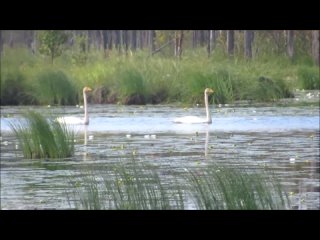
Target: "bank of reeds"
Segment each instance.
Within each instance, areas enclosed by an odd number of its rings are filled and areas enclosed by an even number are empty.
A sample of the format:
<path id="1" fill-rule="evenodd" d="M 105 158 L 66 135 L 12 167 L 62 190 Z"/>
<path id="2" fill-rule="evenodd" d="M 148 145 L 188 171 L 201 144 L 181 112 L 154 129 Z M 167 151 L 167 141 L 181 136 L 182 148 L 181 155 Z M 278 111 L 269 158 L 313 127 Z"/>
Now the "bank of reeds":
<path id="1" fill-rule="evenodd" d="M 277 181 L 259 172 L 254 172 L 215 165 L 208 166 L 204 169 L 189 169 L 184 174 L 166 175 L 165 178 L 152 166 L 144 164 L 132 165 L 128 164 L 126 165 L 120 164 L 110 169 L 106 169 L 104 173 L 100 172 L 88 172 L 75 180 L 71 179 L 74 202 L 72 204 L 78 209 L 124 209 L 128 210 L 173 209 L 197 209 L 202 210 L 206 209 L 223 210 L 235 209 L 239 210 L 264 209 L 286 209 L 289 204 L 288 198 Z M 188 206 L 187 202 L 192 204 Z M 71 204 L 70 196 L 69 203 Z"/>
<path id="2" fill-rule="evenodd" d="M 139 51 L 127 56 L 120 56 L 111 50 L 107 58 L 102 52 L 90 52 L 85 63 L 75 64 L 67 51 L 57 59 L 53 67 L 49 62 L 43 61 L 43 56 L 37 54 L 33 55 L 22 49 L 18 50 L 7 48 L 1 60 L 2 69 L 6 69 L 1 74 L 2 96 L 2 102 L 9 104 L 6 99 L 15 99 L 16 93 L 15 89 L 19 89 L 20 96 L 29 96 L 33 98 L 18 98 L 10 104 L 24 104 L 28 103 L 47 104 L 64 104 L 72 105 L 81 101 L 78 96 L 83 86 L 90 85 L 97 91 L 89 100 L 95 103 L 111 103 L 134 104 L 180 102 L 190 104 L 203 103 L 203 92 L 206 86 L 216 90 L 210 99 L 213 103 L 228 103 L 239 100 L 270 101 L 293 96 L 291 92 L 297 88 L 312 89 L 319 89 L 319 68 L 299 60 L 293 63 L 285 57 L 279 56 L 265 56 L 247 61 L 241 58 L 228 58 L 216 50 L 209 59 L 203 50 L 184 51 L 184 57 L 180 60 L 175 58 L 158 55 L 150 56 L 147 52 Z M 11 75 L 18 76 L 22 77 L 7 77 Z M 20 78 L 25 80 L 14 80 Z"/>
<path id="3" fill-rule="evenodd" d="M 320 72 L 319 68 L 317 69 L 315 69 L 311 67 L 303 66 L 305 67 L 300 67 L 298 71 L 298 81 L 300 86 L 299 87 L 303 89 L 313 90 L 318 89 L 319 91 L 320 87 Z"/>
<path id="4" fill-rule="evenodd" d="M 260 173 L 250 172 L 246 170 L 234 169 L 217 165 L 213 165 L 208 168 L 197 171 L 190 171 L 187 177 L 190 187 L 190 191 L 193 197 L 197 209 L 206 210 L 258 210 L 284 209 L 288 204 L 288 198 L 281 190 L 279 183 L 263 174 Z"/>
<path id="5" fill-rule="evenodd" d="M 36 159 L 41 158 L 66 158 L 72 156 L 74 153 L 74 134 L 73 130 L 68 128 L 67 125 L 57 122 L 53 120 L 47 119 L 39 113 L 33 111 L 29 111 L 23 114 L 24 118 L 16 123 L 11 122 L 10 124 L 11 128 L 16 135 L 23 152 L 24 158 Z"/>
<path id="6" fill-rule="evenodd" d="M 145 164 L 140 164 L 133 162 L 133 165 L 127 166 L 119 164 L 101 174 L 97 174 L 96 172 L 88 172 L 83 174 L 83 177 L 78 177 L 76 181 L 72 178 L 70 182 L 73 189 L 73 198 L 77 200 L 73 203 L 77 209 L 86 209 L 95 210 L 99 209 L 136 210 L 159 210 L 184 209 L 183 193 L 180 187 L 172 188 L 162 181 L 159 174 L 154 168 L 155 167 Z"/>

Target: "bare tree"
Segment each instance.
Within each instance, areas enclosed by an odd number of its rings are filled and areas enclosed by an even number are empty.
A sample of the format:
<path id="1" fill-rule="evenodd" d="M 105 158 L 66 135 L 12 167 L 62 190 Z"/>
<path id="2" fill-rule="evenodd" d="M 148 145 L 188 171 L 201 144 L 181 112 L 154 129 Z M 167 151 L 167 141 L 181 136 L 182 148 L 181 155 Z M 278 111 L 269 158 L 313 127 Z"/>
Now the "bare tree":
<path id="1" fill-rule="evenodd" d="M 3 45 L 2 32 L 2 30 L 0 30 L 0 57 L 2 55 Z"/>
<path id="2" fill-rule="evenodd" d="M 227 33 L 227 48 L 228 56 L 233 56 L 234 54 L 234 30 L 228 30 Z"/>
<path id="3" fill-rule="evenodd" d="M 200 45 L 201 47 L 205 46 L 206 40 L 205 35 L 205 31 L 203 30 L 198 31 L 200 32 Z"/>
<path id="4" fill-rule="evenodd" d="M 180 57 L 178 58 L 181 59 L 182 53 L 182 46 L 184 35 L 184 34 L 183 30 L 181 30 L 177 33 L 176 40 L 176 56 Z"/>
<path id="5" fill-rule="evenodd" d="M 125 49 L 125 53 L 127 56 L 128 52 L 129 42 L 128 30 L 123 30 L 123 41 Z"/>
<path id="6" fill-rule="evenodd" d="M 287 38 L 287 47 L 288 55 L 291 60 L 293 60 L 294 54 L 294 30 L 288 30 L 287 33 L 288 31 Z"/>
<path id="7" fill-rule="evenodd" d="M 213 40 L 213 36 L 214 32 L 213 30 L 209 30 L 208 46 L 207 50 L 208 52 L 208 57 L 210 57 L 212 49 Z"/>
<path id="8" fill-rule="evenodd" d="M 197 47 L 197 32 L 198 31 L 194 30 L 192 32 L 192 47 L 195 48 Z"/>
<path id="9" fill-rule="evenodd" d="M 149 33 L 149 39 L 151 47 L 151 53 L 155 51 L 156 48 L 155 43 L 156 34 L 155 30 L 150 30 Z"/>
<path id="10" fill-rule="evenodd" d="M 319 30 L 313 30 L 312 33 L 312 55 L 315 63 L 318 65 L 320 64 L 320 60 L 319 45 Z"/>
<path id="11" fill-rule="evenodd" d="M 121 48 L 121 43 L 120 34 L 120 30 L 116 30 L 115 33 L 115 47 L 118 51 L 120 54 Z"/>
<path id="12" fill-rule="evenodd" d="M 132 30 L 131 34 L 132 38 L 131 36 L 131 42 L 132 50 L 135 51 L 137 47 L 137 30 Z"/>
<path id="13" fill-rule="evenodd" d="M 252 46 L 253 38 L 254 34 L 253 36 L 253 31 L 251 30 L 245 30 L 244 33 L 244 44 L 245 54 L 246 58 L 251 59 L 252 57 Z"/>

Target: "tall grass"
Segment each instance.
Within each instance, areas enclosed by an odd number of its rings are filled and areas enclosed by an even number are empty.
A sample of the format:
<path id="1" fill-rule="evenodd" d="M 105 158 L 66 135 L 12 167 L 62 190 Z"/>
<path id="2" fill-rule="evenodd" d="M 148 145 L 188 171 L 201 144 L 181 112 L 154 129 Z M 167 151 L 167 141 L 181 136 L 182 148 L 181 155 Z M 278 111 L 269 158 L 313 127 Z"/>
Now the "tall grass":
<path id="1" fill-rule="evenodd" d="M 29 85 L 27 84 L 25 76 L 18 70 L 13 70 L 9 72 L 4 70 L 5 71 L 1 71 L 1 105 L 13 105 L 28 104 L 35 103 L 36 99 L 34 98 Z"/>
<path id="2" fill-rule="evenodd" d="M 214 88 L 215 92 L 209 100 L 216 103 L 227 103 L 239 100 L 273 101 L 280 98 L 293 96 L 290 90 L 298 88 L 305 88 L 319 89 L 319 68 L 304 61 L 292 63 L 286 56 L 266 55 L 257 54 L 252 61 L 246 61 L 241 56 L 230 59 L 217 49 L 209 59 L 204 48 L 185 51 L 182 60 L 170 57 L 164 57 L 157 55 L 150 57 L 148 51 L 138 51 L 126 56 L 119 55 L 117 51 L 110 51 L 108 57 L 100 52 L 89 52 L 84 63 L 76 64 L 72 61 L 72 53 L 67 51 L 51 66 L 43 60 L 42 56 L 34 55 L 27 51 L 20 50 L 20 52 L 7 48 L 1 62 L 2 68 L 9 72 L 19 71 L 24 79 L 25 86 L 17 81 L 10 80 L 13 86 L 23 85 L 20 92 L 25 93 L 34 93 L 34 103 L 43 104 L 75 104 L 79 99 L 78 94 L 84 85 L 90 85 L 97 90 L 92 99 L 95 103 L 115 103 L 119 102 L 125 104 L 166 103 L 170 102 L 201 103 L 203 99 L 203 92 L 206 87 Z M 16 97 L 12 94 L 7 94 L 7 99 Z M 272 81 L 260 81 L 261 77 Z M 15 102 L 24 103 L 23 99 L 19 99 Z"/>
<path id="3" fill-rule="evenodd" d="M 288 198 L 282 192 L 279 183 L 259 173 L 251 173 L 245 170 L 238 170 L 221 166 L 213 165 L 199 171 L 190 171 L 188 178 L 192 195 L 193 195 L 197 209 L 212 209 L 216 210 L 221 209 L 235 210 L 280 209 L 285 209 L 288 203 Z"/>
<path id="4" fill-rule="evenodd" d="M 124 68 L 124 70 L 118 70 L 120 71 L 116 76 L 118 80 L 117 82 L 116 80 L 116 86 L 119 96 L 125 104 L 145 104 L 146 94 L 145 81 L 143 77 L 139 72 L 137 69 L 132 68 L 128 67 L 130 68 Z"/>
<path id="5" fill-rule="evenodd" d="M 23 154 L 25 158 L 29 158 L 33 159 L 38 158 L 64 158 L 72 156 L 74 152 L 74 132 L 65 125 L 55 121 L 48 120 L 40 114 L 33 111 L 29 111 L 24 114 L 24 119 L 19 121 L 18 123 L 10 123 L 10 126 L 16 135 L 22 148 Z"/>
<path id="6" fill-rule="evenodd" d="M 183 194 L 181 188 L 170 189 L 164 184 L 156 170 L 153 167 L 146 164 L 138 164 L 133 161 L 133 165 L 126 166 L 122 164 L 115 166 L 112 170 L 108 170 L 106 174 L 101 174 L 97 178 L 97 174 L 92 172 L 85 173 L 83 178 L 79 178 L 77 182 L 72 182 L 74 190 L 73 194 L 75 198 L 79 200 L 74 203 L 78 209 L 109 209 L 142 210 L 177 209 L 184 209 Z M 79 188 L 79 182 L 82 182 L 83 186 Z"/>
<path id="7" fill-rule="evenodd" d="M 195 209 L 213 209 L 217 210 L 226 209 L 286 209 L 289 204 L 287 195 L 283 192 L 279 183 L 274 179 L 268 177 L 262 173 L 258 172 L 252 172 L 245 170 L 238 170 L 227 167 L 215 165 L 206 166 L 206 169 L 190 169 L 184 174 L 179 174 L 167 175 L 164 180 L 154 166 L 143 164 L 138 164 L 134 163 L 118 164 L 111 169 L 105 169 L 103 173 L 97 174 L 97 172 L 88 172 L 84 174 L 75 181 L 73 177 L 70 181 L 72 183 L 74 203 L 77 209 L 118 209 L 137 210 L 142 209 L 147 210 L 154 209 L 184 209 L 189 208 L 187 202 L 191 200 Z M 71 206 L 71 201 L 69 197 L 69 203 Z"/>
<path id="8" fill-rule="evenodd" d="M 35 85 L 36 93 L 36 97 L 39 103 L 44 104 L 52 104 L 67 105 L 71 105 L 76 104 L 77 97 L 77 93 L 75 88 L 66 75 L 61 71 L 56 71 L 48 70 L 44 72 L 40 72 L 37 78 Z"/>
<path id="9" fill-rule="evenodd" d="M 308 67 L 304 66 L 306 67 L 300 67 L 298 70 L 298 81 L 301 88 L 311 90 L 316 89 L 320 90 L 320 71 L 318 67 L 318 69 L 310 68 L 312 67 Z"/>

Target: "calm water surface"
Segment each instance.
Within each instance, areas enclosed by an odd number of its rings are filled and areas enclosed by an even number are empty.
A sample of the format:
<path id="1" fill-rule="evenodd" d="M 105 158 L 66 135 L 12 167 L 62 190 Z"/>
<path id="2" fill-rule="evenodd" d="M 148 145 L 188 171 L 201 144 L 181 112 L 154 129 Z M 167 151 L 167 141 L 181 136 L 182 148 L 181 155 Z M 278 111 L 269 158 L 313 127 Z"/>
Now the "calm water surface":
<path id="1" fill-rule="evenodd" d="M 204 116 L 204 111 L 203 107 L 184 108 L 168 105 L 127 106 L 109 105 L 89 105 L 89 112 L 90 122 L 89 126 L 74 126 L 77 133 L 75 157 L 68 159 L 34 160 L 24 159 L 18 141 L 13 135 L 8 123 L 17 121 L 25 109 L 34 109 L 50 116 L 68 115 L 82 117 L 83 109 L 76 107 L 1 107 L 1 209 L 70 209 L 66 196 L 66 192 L 70 186 L 67 180 L 78 175 L 85 169 L 99 170 L 106 166 L 116 165 L 120 161 L 129 161 L 134 156 L 139 156 L 140 161 L 156 165 L 163 176 L 178 173 L 187 168 L 199 168 L 211 163 L 221 164 L 238 168 L 266 169 L 273 173 L 280 180 L 281 184 L 290 197 L 291 203 L 288 209 L 320 209 L 319 158 L 319 106 L 287 107 L 262 106 L 256 107 L 242 107 L 224 106 L 211 108 L 213 120 L 213 125 L 174 124 L 172 120 L 176 117 L 191 115 Z"/>

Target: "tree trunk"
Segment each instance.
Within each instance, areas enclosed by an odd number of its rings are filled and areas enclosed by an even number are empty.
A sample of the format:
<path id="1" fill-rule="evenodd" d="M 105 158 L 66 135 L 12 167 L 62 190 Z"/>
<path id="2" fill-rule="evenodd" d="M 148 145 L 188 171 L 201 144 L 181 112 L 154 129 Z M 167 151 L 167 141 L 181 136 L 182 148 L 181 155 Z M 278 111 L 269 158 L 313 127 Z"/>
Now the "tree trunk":
<path id="1" fill-rule="evenodd" d="M 227 48 L 228 56 L 231 57 L 234 55 L 234 30 L 227 30 Z"/>
<path id="2" fill-rule="evenodd" d="M 205 46 L 206 41 L 205 36 L 205 31 L 204 30 L 200 30 L 200 45 L 201 47 Z"/>
<path id="3" fill-rule="evenodd" d="M 99 30 L 99 49 L 104 49 L 104 39 L 103 30 Z"/>
<path id="4" fill-rule="evenodd" d="M 9 32 L 9 44 L 10 48 L 13 48 L 14 44 L 13 36 L 13 32 L 11 29 Z"/>
<path id="5" fill-rule="evenodd" d="M 150 34 L 149 38 L 151 49 L 151 53 L 155 51 L 156 48 L 155 43 L 156 34 L 155 30 L 150 30 L 149 33 Z"/>
<path id="6" fill-rule="evenodd" d="M 182 53 L 182 46 L 184 35 L 184 34 L 183 30 L 181 30 L 179 35 L 178 48 L 178 55 L 179 59 L 181 59 Z"/>
<path id="7" fill-rule="evenodd" d="M 144 42 L 143 44 L 144 38 L 144 32 L 145 31 L 141 30 L 139 32 L 139 40 L 140 38 L 139 44 L 139 48 L 142 49 L 144 48 Z"/>
<path id="8" fill-rule="evenodd" d="M 244 42 L 245 56 L 247 59 L 251 59 L 252 57 L 252 49 L 253 35 L 253 31 L 251 30 L 245 30 L 244 33 Z"/>
<path id="9" fill-rule="evenodd" d="M 120 36 L 120 30 L 116 30 L 115 33 L 115 45 L 116 49 L 120 52 L 121 47 Z"/>
<path id="10" fill-rule="evenodd" d="M 3 43 L 2 36 L 2 30 L 0 30 L 0 57 L 2 54 Z"/>
<path id="11" fill-rule="evenodd" d="M 208 57 L 210 57 L 212 49 L 213 34 L 214 31 L 213 30 L 209 30 L 208 46 L 207 51 L 208 49 Z"/>
<path id="12" fill-rule="evenodd" d="M 196 48 L 197 44 L 196 40 L 197 42 L 197 32 L 198 31 L 194 30 L 192 32 L 192 45 L 193 49 Z"/>
<path id="13" fill-rule="evenodd" d="M 287 39 L 287 47 L 288 55 L 291 60 L 293 60 L 294 56 L 294 30 L 288 30 Z"/>
<path id="14" fill-rule="evenodd" d="M 2 55 L 3 45 L 2 34 L 2 30 L 0 30 L 0 57 Z"/>
<path id="15" fill-rule="evenodd" d="M 112 50 L 113 46 L 113 30 L 109 30 L 107 31 L 108 33 L 108 37 L 109 35 L 108 40 L 108 50 Z"/>
<path id="16" fill-rule="evenodd" d="M 128 30 L 123 30 L 123 40 L 125 48 L 125 53 L 127 57 L 128 54 L 129 39 L 128 36 Z"/>
<path id="17" fill-rule="evenodd" d="M 132 35 L 131 42 L 132 50 L 135 51 L 137 47 L 137 30 L 132 30 Z"/>
<path id="18" fill-rule="evenodd" d="M 319 45 L 319 30 L 313 30 L 312 33 L 312 55 L 315 63 L 318 65 L 320 64 L 320 60 Z"/>
<path id="19" fill-rule="evenodd" d="M 108 47 L 108 39 L 109 35 L 107 30 L 102 30 L 103 34 L 103 48 L 105 52 Z"/>

